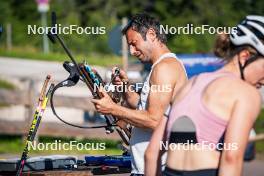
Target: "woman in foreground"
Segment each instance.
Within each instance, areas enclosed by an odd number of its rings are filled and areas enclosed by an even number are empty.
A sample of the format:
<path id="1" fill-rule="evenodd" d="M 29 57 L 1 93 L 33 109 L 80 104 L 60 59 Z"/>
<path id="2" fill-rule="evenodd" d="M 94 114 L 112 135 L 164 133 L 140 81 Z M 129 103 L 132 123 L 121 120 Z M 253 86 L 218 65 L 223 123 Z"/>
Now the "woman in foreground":
<path id="1" fill-rule="evenodd" d="M 146 165 L 145 164 L 146 176 L 160 175 L 160 163 L 161 149 L 166 149 L 167 153 L 167 160 L 165 169 L 161 174 L 168 176 L 214 176 L 218 175 L 223 176 L 241 176 L 244 153 L 248 139 L 249 133 L 261 109 L 261 96 L 257 88 L 260 88 L 264 82 L 264 16 L 247 16 L 245 20 L 238 24 L 236 33 L 228 34 L 223 33 L 218 35 L 215 46 L 215 54 L 223 59 L 226 63 L 224 67 L 214 72 L 201 74 L 191 79 L 176 96 L 168 118 L 163 118 L 153 135 L 145 155 Z"/>

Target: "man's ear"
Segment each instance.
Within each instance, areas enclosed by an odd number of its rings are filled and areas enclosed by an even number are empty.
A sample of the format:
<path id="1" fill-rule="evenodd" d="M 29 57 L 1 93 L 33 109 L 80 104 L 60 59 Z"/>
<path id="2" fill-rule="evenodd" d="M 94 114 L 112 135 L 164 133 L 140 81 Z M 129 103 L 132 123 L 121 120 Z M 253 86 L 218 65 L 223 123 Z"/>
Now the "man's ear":
<path id="1" fill-rule="evenodd" d="M 148 39 L 153 42 L 156 38 L 157 37 L 156 34 L 155 30 L 153 28 L 149 28 L 146 34 L 146 39 Z"/>
<path id="2" fill-rule="evenodd" d="M 245 49 L 243 50 L 238 54 L 238 58 L 240 61 L 242 65 L 244 65 L 246 61 L 250 58 L 251 55 L 249 51 Z"/>

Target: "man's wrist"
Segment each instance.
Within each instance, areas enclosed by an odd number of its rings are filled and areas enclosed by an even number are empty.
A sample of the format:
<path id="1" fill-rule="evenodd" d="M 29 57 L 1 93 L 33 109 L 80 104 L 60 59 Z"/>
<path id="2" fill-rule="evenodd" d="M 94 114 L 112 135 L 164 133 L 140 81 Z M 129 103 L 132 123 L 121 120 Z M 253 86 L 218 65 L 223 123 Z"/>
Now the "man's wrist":
<path id="1" fill-rule="evenodd" d="M 115 103 L 112 103 L 110 114 L 115 116 L 119 105 Z"/>
<path id="2" fill-rule="evenodd" d="M 128 80 L 127 81 L 122 83 L 123 87 L 124 93 L 128 93 L 136 91 L 133 89 L 133 87 L 132 83 Z"/>

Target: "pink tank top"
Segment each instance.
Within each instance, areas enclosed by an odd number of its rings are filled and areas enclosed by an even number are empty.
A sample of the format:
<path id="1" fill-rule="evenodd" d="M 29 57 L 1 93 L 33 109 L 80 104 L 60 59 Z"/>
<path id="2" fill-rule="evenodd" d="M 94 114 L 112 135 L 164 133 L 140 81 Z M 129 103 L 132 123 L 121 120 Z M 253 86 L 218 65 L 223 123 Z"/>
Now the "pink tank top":
<path id="1" fill-rule="evenodd" d="M 182 99 L 176 104 L 171 109 L 168 121 L 167 130 L 167 138 L 175 137 L 176 136 L 169 136 L 173 134 L 173 131 L 180 131 L 176 137 L 188 136 L 186 133 L 194 132 L 194 138 L 196 138 L 196 142 L 201 143 L 204 141 L 211 143 L 217 144 L 223 136 L 228 122 L 220 118 L 208 109 L 202 101 L 203 92 L 208 85 L 217 78 L 227 76 L 237 78 L 232 74 L 227 72 L 223 72 L 215 71 L 217 72 L 199 74 L 196 79 L 191 88 L 184 98 Z M 189 122 L 186 126 L 186 118 Z M 194 126 L 194 129 L 191 129 L 190 126 Z"/>

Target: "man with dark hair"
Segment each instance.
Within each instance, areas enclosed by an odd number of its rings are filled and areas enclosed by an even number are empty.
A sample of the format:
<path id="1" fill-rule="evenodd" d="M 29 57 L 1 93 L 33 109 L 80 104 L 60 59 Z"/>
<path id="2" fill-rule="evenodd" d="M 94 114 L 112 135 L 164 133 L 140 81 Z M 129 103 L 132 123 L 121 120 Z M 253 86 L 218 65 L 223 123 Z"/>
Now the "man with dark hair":
<path id="1" fill-rule="evenodd" d="M 167 41 L 166 36 L 164 32 L 160 31 L 160 23 L 157 19 L 150 16 L 144 13 L 140 14 L 137 14 L 131 18 L 131 19 L 127 25 L 122 29 L 122 34 L 125 35 L 126 35 L 127 31 L 131 28 L 141 34 L 142 37 L 145 41 L 146 39 L 146 34 L 149 28 L 151 28 L 155 31 L 157 39 L 161 42 L 165 44 Z"/>
<path id="2" fill-rule="evenodd" d="M 184 85 L 187 80 L 187 78 L 183 64 L 179 61 L 174 53 L 171 53 L 165 43 L 166 41 L 166 35 L 160 31 L 160 24 L 158 20 L 144 13 L 133 16 L 127 25 L 122 31 L 126 37 L 129 47 L 131 55 L 135 56 L 142 62 L 150 62 L 152 65 L 151 70 L 144 83 L 140 95 L 128 88 L 124 93 L 126 101 L 130 108 L 123 107 L 114 103 L 104 90 L 102 88 L 101 90 L 104 96 L 101 100 L 92 100 L 98 112 L 105 114 L 111 114 L 133 125 L 132 134 L 130 141 L 131 154 L 132 158 L 132 175 L 144 175 L 144 154 L 147 147 L 153 131 L 159 123 L 165 112 L 169 111 L 170 103 L 178 90 Z M 128 83 L 128 78 L 125 72 L 121 69 L 120 76 L 116 78 L 114 82 L 119 85 L 123 83 Z"/>

